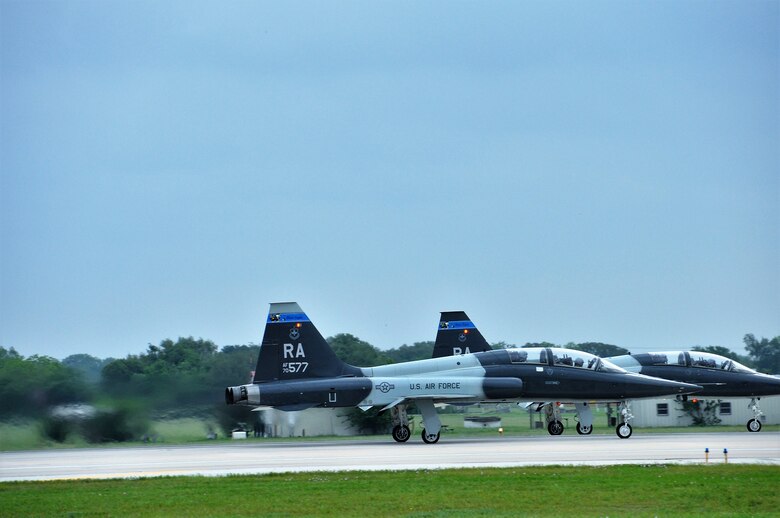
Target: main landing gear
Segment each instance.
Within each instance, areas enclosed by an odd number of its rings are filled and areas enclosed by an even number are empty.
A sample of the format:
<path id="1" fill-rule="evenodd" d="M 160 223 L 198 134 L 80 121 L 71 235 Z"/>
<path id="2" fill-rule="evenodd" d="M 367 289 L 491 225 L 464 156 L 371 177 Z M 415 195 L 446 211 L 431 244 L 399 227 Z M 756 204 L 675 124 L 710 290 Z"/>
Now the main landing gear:
<path id="1" fill-rule="evenodd" d="M 587 435 L 591 434 L 593 427 L 593 416 L 589 405 L 586 401 L 582 403 L 575 403 L 575 409 L 576 407 L 578 421 L 576 425 L 576 430 L 579 435 Z"/>
<path id="2" fill-rule="evenodd" d="M 583 435 L 590 435 L 592 431 L 592 425 L 582 425 L 582 424 L 578 422 L 576 426 L 576 430 L 578 434 Z"/>
<path id="3" fill-rule="evenodd" d="M 760 398 L 755 398 L 754 396 L 748 406 L 748 407 L 753 413 L 754 417 L 747 422 L 747 428 L 749 432 L 758 432 L 761 430 L 762 426 L 760 418 L 763 414 L 759 407 L 759 402 Z"/>
<path id="4" fill-rule="evenodd" d="M 424 426 L 421 435 L 423 442 L 427 444 L 433 444 L 439 441 L 440 436 L 441 424 L 437 414 L 432 400 L 421 400 L 416 402 L 418 408 L 422 414 Z M 408 418 L 405 405 L 399 404 L 391 409 L 391 417 L 393 426 L 392 431 L 392 436 L 395 441 L 400 443 L 407 442 L 411 436 Z"/>
<path id="5" fill-rule="evenodd" d="M 544 405 L 544 409 L 548 433 L 551 435 L 561 435 L 564 430 L 564 426 L 561 420 L 559 405 L 559 403 L 552 402 Z"/>
<path id="6" fill-rule="evenodd" d="M 399 405 L 391 408 L 391 418 L 393 426 L 392 432 L 392 436 L 395 441 L 401 443 L 408 441 L 411 436 L 407 414 L 405 405 Z"/>
<path id="7" fill-rule="evenodd" d="M 561 435 L 565 429 L 561 419 L 559 403 L 545 403 L 544 408 L 548 433 L 551 435 Z M 593 417 L 591 409 L 587 402 L 575 403 L 578 421 L 576 425 L 577 433 L 581 435 L 588 435 L 592 433 L 593 425 Z"/>
<path id="8" fill-rule="evenodd" d="M 551 435 L 560 435 L 564 432 L 564 427 L 561 421 L 555 420 L 548 423 L 548 433 Z"/>
<path id="9" fill-rule="evenodd" d="M 394 426 L 392 432 L 392 436 L 395 441 L 400 443 L 408 441 L 411 435 L 410 428 L 406 425 L 399 425 Z"/>
<path id="10" fill-rule="evenodd" d="M 617 436 L 622 439 L 626 439 L 630 437 L 632 433 L 632 428 L 629 423 L 634 417 L 630 411 L 630 404 L 626 401 L 622 401 L 619 408 L 619 413 L 623 421 L 617 425 L 616 430 Z"/>
<path id="11" fill-rule="evenodd" d="M 423 429 L 422 432 L 421 436 L 424 443 L 428 444 L 432 444 L 437 443 L 440 437 L 440 431 L 435 434 L 431 434 L 427 433 L 426 429 Z"/>

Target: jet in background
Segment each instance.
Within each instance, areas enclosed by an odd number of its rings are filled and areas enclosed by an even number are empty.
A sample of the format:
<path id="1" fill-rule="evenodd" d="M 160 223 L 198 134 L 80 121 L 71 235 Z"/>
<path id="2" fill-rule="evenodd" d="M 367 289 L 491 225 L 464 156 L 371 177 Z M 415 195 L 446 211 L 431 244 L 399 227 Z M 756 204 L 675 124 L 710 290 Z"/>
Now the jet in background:
<path id="1" fill-rule="evenodd" d="M 292 411 L 316 407 L 358 407 L 365 410 L 375 407 L 391 411 L 394 441 L 405 442 L 411 437 L 405 406 L 415 404 L 423 416 L 422 440 L 429 444 L 439 441 L 441 425 L 434 403 L 464 403 L 542 400 L 609 400 L 695 393 L 701 389 L 697 385 L 662 380 L 628 372 L 589 354 L 550 348 L 496 350 L 371 367 L 356 367 L 341 361 L 297 303 L 274 303 L 270 306 L 253 383 L 225 388 L 226 404 L 242 404 Z"/>
<path id="2" fill-rule="evenodd" d="M 560 417 L 559 402 L 574 403 L 577 417 L 576 431 L 581 435 L 588 435 L 592 432 L 593 418 L 588 402 L 596 399 L 606 402 L 619 402 L 620 406 L 618 410 L 621 420 L 616 427 L 616 434 L 621 438 L 629 438 L 633 432 L 630 422 L 633 418 L 630 408 L 629 398 L 617 397 L 587 398 L 585 389 L 580 393 L 575 395 L 575 399 L 564 399 L 561 395 L 546 399 L 544 398 L 535 399 L 525 407 L 536 406 L 536 412 L 544 411 L 548 432 L 552 435 L 560 435 L 564 429 Z M 464 311 L 441 312 L 440 321 L 432 356 L 436 358 L 471 353 L 478 353 L 493 350 L 486 340 Z M 552 348 L 547 356 L 549 366 L 557 368 L 559 376 L 566 378 L 567 373 L 572 372 L 574 367 L 590 366 L 596 357 L 588 353 L 573 350 Z M 506 349 L 510 351 L 521 351 L 532 350 L 530 347 L 519 349 Z M 642 374 L 653 375 L 643 370 Z M 697 383 L 691 380 L 684 380 L 690 383 Z"/>
<path id="3" fill-rule="evenodd" d="M 755 416 L 746 423 L 747 429 L 751 432 L 759 432 L 762 426 L 759 419 L 762 413 L 759 407 L 760 396 L 780 395 L 780 378 L 760 373 L 726 357 L 710 353 L 697 351 L 675 351 L 671 352 L 656 352 L 616 356 L 607 359 L 611 362 L 629 371 L 666 379 L 696 384 L 704 388 L 696 397 L 751 397 L 749 407 Z"/>

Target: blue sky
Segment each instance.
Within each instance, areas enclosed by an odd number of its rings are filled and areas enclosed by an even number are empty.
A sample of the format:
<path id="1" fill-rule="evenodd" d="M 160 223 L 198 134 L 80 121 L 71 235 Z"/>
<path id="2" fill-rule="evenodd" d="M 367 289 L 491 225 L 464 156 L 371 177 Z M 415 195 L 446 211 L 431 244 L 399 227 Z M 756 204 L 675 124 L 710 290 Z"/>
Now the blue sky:
<path id="1" fill-rule="evenodd" d="M 167 338 L 194 335 L 223 345 L 260 342 L 268 302 L 297 300 L 326 336 L 347 331 L 383 349 L 434 338 L 439 311 L 465 309 L 489 341 L 608 342 L 639 352 L 710 344 L 740 349 L 745 332 L 770 337 L 780 333 L 780 2 L 767 2 L 226 2 L 0 2 L 0 344 L 26 354 L 124 356 Z"/>

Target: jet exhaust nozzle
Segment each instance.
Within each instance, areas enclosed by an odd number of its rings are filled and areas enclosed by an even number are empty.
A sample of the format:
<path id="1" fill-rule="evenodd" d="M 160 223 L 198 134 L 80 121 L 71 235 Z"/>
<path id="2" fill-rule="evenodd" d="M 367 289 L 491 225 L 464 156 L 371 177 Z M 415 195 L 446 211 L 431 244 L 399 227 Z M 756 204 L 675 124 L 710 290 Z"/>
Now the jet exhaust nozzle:
<path id="1" fill-rule="evenodd" d="M 231 405 L 236 404 L 242 402 L 248 401 L 248 395 L 247 391 L 246 386 L 239 386 L 235 387 L 227 387 L 225 390 L 225 400 L 227 405 Z"/>

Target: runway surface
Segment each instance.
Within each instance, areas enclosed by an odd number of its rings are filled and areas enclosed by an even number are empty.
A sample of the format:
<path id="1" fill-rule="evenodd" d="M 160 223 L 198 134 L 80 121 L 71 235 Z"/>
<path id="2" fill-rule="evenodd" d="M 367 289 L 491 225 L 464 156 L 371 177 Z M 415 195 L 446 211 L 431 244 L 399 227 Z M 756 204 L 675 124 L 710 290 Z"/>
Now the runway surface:
<path id="1" fill-rule="evenodd" d="M 483 439 L 463 439 L 443 437 L 437 445 L 427 445 L 414 438 L 404 444 L 394 443 L 391 438 L 365 440 L 272 442 L 260 439 L 203 445 L 112 447 L 108 448 L 48 450 L 0 453 L 0 481 L 87 478 L 145 477 L 177 475 L 215 475 L 305 471 L 378 470 L 432 469 L 462 467 L 496 467 L 563 464 L 589 465 L 676 463 L 705 463 L 705 448 L 709 448 L 709 463 L 724 463 L 723 449 L 728 449 L 728 461 L 732 463 L 754 463 L 780 465 L 780 433 L 739 433 L 637 434 L 626 440 L 611 436 L 510 437 Z"/>

